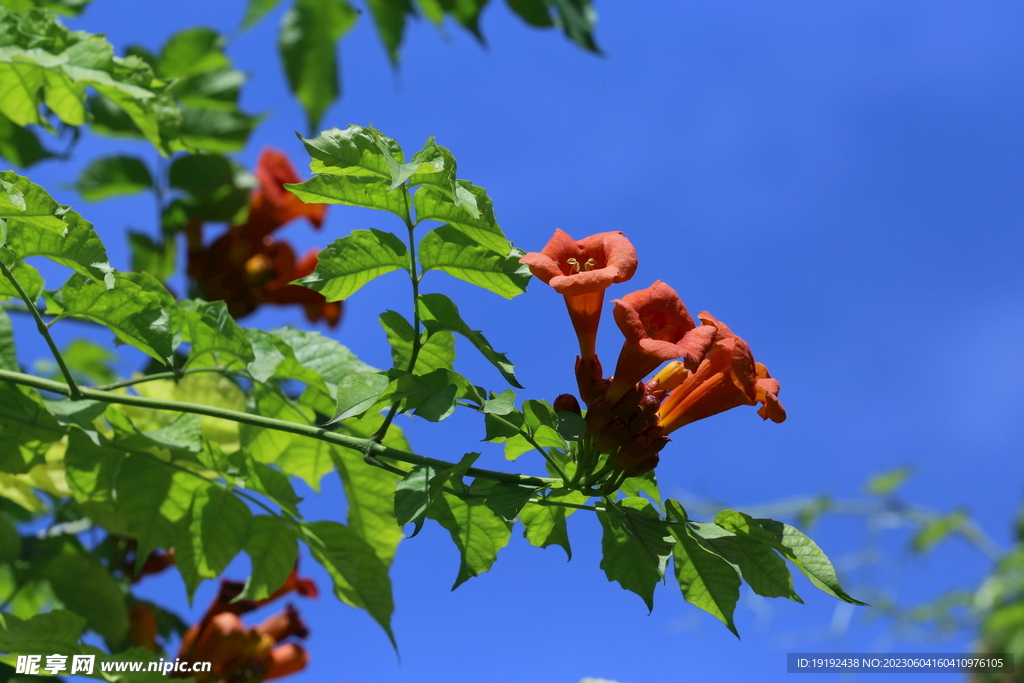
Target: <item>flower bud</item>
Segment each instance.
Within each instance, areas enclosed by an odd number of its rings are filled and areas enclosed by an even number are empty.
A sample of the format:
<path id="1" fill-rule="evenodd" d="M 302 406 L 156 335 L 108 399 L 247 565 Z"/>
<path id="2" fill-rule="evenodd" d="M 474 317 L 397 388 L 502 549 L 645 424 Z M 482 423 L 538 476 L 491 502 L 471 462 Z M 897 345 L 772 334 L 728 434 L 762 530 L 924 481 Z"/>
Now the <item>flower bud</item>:
<path id="1" fill-rule="evenodd" d="M 565 412 L 570 412 L 582 417 L 582 412 L 578 400 L 571 394 L 565 393 L 558 396 L 553 403 L 553 407 L 556 413 Z"/>

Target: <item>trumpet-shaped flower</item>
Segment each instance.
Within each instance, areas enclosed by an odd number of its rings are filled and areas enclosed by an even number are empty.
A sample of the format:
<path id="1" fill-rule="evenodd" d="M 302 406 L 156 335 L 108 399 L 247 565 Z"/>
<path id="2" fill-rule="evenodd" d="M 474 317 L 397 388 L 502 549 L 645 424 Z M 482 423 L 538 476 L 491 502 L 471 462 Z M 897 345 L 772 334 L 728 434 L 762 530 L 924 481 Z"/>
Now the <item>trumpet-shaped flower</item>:
<path id="1" fill-rule="evenodd" d="M 614 301 L 614 318 L 625 337 L 608 394 L 611 400 L 616 400 L 643 378 L 666 361 L 682 358 L 684 366 L 695 367 L 714 340 L 717 329 L 707 326 L 697 327 L 677 293 L 668 285 L 659 280 L 647 288 L 634 292 Z"/>
<path id="2" fill-rule="evenodd" d="M 262 304 L 302 305 L 309 320 L 313 322 L 323 319 L 333 328 L 339 323 L 342 311 L 341 302 L 328 302 L 317 292 L 289 283 L 313 272 L 316 265 L 316 248 L 298 260 L 289 242 L 275 239 L 272 233 L 296 218 L 305 217 L 317 228 L 323 223 L 327 205 L 305 203 L 283 187 L 285 183 L 296 183 L 301 181 L 285 154 L 268 148 L 261 153 L 255 173 L 260 185 L 251 195 L 249 214 L 244 223 L 230 227 L 226 233 L 208 245 L 203 245 L 203 225 L 197 221 L 190 221 L 185 228 L 189 245 L 187 270 L 197 296 L 213 301 L 226 301 L 230 313 L 237 318 L 250 314 Z"/>
<path id="3" fill-rule="evenodd" d="M 661 433 L 666 435 L 683 426 L 741 405 L 764 404 L 758 412 L 762 417 L 778 423 L 785 420 L 785 410 L 778 400 L 779 382 L 771 378 L 766 367 L 754 361 L 751 351 L 745 341 L 733 334 L 729 328 L 705 311 L 699 316 L 704 325 L 714 327 L 716 331 L 714 344 L 692 372 L 679 365 L 670 366 L 657 376 L 660 386 L 671 387 L 671 392 L 659 408 L 658 415 Z"/>
<path id="4" fill-rule="evenodd" d="M 579 341 L 581 358 L 588 363 L 595 355 L 596 337 L 605 290 L 612 284 L 626 281 L 632 277 L 637 267 L 637 257 L 633 245 L 618 231 L 595 234 L 578 241 L 557 228 L 554 235 L 540 252 L 530 252 L 519 260 L 529 266 L 532 273 L 565 297 L 566 305 Z"/>

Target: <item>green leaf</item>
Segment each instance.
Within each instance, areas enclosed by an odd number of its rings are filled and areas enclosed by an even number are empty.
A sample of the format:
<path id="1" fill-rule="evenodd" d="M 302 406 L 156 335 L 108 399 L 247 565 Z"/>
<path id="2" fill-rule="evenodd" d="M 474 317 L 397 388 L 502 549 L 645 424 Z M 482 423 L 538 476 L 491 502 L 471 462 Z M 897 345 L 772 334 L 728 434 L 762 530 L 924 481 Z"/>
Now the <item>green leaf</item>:
<path id="1" fill-rule="evenodd" d="M 117 379 L 117 375 L 109 365 L 118 358 L 106 348 L 86 339 L 73 339 L 61 352 L 64 362 L 74 374 L 84 377 L 87 384 L 95 383 L 102 384 L 114 383 Z"/>
<path id="2" fill-rule="evenodd" d="M 110 642 L 119 642 L 127 635 L 129 623 L 127 606 L 120 586 L 107 569 L 90 556 L 77 552 L 65 552 L 46 565 L 43 574 L 64 606 L 85 618 L 88 626 Z"/>
<path id="3" fill-rule="evenodd" d="M 46 613 L 37 614 L 27 621 L 8 613 L 0 613 L 0 652 L 23 654 L 79 654 L 78 641 L 86 627 L 86 620 L 73 612 L 64 610 L 54 610 Z"/>
<path id="4" fill-rule="evenodd" d="M 27 168 L 45 159 L 52 158 L 56 155 L 44 147 L 32 130 L 19 126 L 2 114 L 0 114 L 0 156 L 6 159 L 15 166 Z"/>
<path id="5" fill-rule="evenodd" d="M 114 503 L 115 482 L 118 470 L 125 457 L 124 451 L 108 443 L 104 440 L 98 445 L 81 430 L 71 430 L 67 449 L 64 459 L 64 467 L 68 485 L 78 502 Z"/>
<path id="6" fill-rule="evenodd" d="M 496 352 L 480 331 L 472 330 L 462 319 L 456 306 L 447 296 L 436 293 L 420 295 L 418 301 L 421 320 L 430 334 L 445 331 L 454 332 L 468 339 L 487 360 L 492 363 L 512 386 L 522 388 L 514 375 L 514 367 L 504 354 Z"/>
<path id="7" fill-rule="evenodd" d="M 733 634 L 739 637 L 733 618 L 735 607 L 739 599 L 739 589 L 742 582 L 737 568 L 717 552 L 710 542 L 694 532 L 682 507 L 675 500 L 667 500 L 666 505 L 668 517 L 676 523 L 670 525 L 669 529 L 676 541 L 673 551 L 673 562 L 675 576 L 685 599 L 723 622 Z"/>
<path id="8" fill-rule="evenodd" d="M 396 162 L 388 163 L 388 169 L 392 176 L 392 189 L 408 181 L 410 187 L 421 185 L 435 185 L 454 197 L 457 189 L 455 176 L 457 171 L 456 162 L 449 150 L 436 144 L 433 135 L 426 142 L 423 148 L 415 154 L 409 162 L 400 165 Z M 384 156 L 386 163 L 389 156 Z"/>
<path id="9" fill-rule="evenodd" d="M 219 154 L 193 154 L 176 157 L 169 167 L 169 185 L 186 193 L 188 197 L 182 200 L 182 205 L 189 217 L 199 220 L 236 222 L 249 205 L 249 198 L 256 184 L 255 178 L 241 165 Z"/>
<path id="10" fill-rule="evenodd" d="M 264 16 L 280 3 L 280 0 L 249 0 L 246 10 L 245 16 L 243 20 L 242 27 L 244 29 L 250 28 L 260 21 Z"/>
<path id="11" fill-rule="evenodd" d="M 913 467 L 909 466 L 902 466 L 887 472 L 881 473 L 872 477 L 865 485 L 866 492 L 871 495 L 886 496 L 891 496 L 908 480 L 913 473 Z"/>
<path id="12" fill-rule="evenodd" d="M 506 416 L 515 411 L 515 404 L 516 394 L 510 389 L 506 389 L 500 394 L 484 402 L 481 411 L 486 414 L 491 414 L 499 416 Z M 512 430 L 507 436 L 517 434 L 518 430 Z M 505 429 L 510 429 L 506 426 Z"/>
<path id="13" fill-rule="evenodd" d="M 527 503 L 519 513 L 519 518 L 525 527 L 523 536 L 534 546 L 544 548 L 554 545 L 562 546 L 570 560 L 572 555 L 566 521 L 567 513 L 569 509 L 561 506 Z"/>
<path id="14" fill-rule="evenodd" d="M 358 417 L 367 411 L 375 404 L 382 393 L 387 389 L 391 382 L 387 375 L 376 373 L 353 373 L 345 377 L 338 386 L 337 397 L 337 405 L 334 416 L 328 423 L 329 424 L 351 417 Z"/>
<path id="15" fill-rule="evenodd" d="M 81 317 L 103 325 L 112 331 L 118 338 L 160 361 L 170 365 L 172 361 L 172 332 L 170 328 L 168 312 L 164 309 L 160 299 L 124 277 L 115 276 L 113 288 L 108 289 L 105 285 L 75 273 L 62 288 L 64 310 L 59 317 Z"/>
<path id="16" fill-rule="evenodd" d="M 244 548 L 251 560 L 252 569 L 242 594 L 238 595 L 238 600 L 264 600 L 282 586 L 293 569 L 298 558 L 298 545 L 295 534 L 291 527 L 278 517 L 266 515 L 257 515 L 251 519 L 251 532 Z"/>
<path id="17" fill-rule="evenodd" d="M 961 531 L 967 522 L 967 514 L 962 510 L 956 510 L 948 514 L 929 521 L 923 525 L 911 540 L 911 546 L 914 551 L 920 553 L 929 551 L 954 533 Z"/>
<path id="18" fill-rule="evenodd" d="M 494 485 L 489 492 L 485 501 L 486 505 L 503 519 L 509 522 L 514 522 L 518 517 L 521 511 L 531 498 L 537 494 L 537 488 L 524 487 L 512 484 L 498 482 Z"/>
<path id="19" fill-rule="evenodd" d="M 651 470 L 641 475 L 627 478 L 619 489 L 626 497 L 637 496 L 642 492 L 647 494 L 650 499 L 656 503 L 661 503 L 661 496 L 654 472 L 655 471 Z M 564 413 L 560 413 L 559 416 L 564 415 Z"/>
<path id="20" fill-rule="evenodd" d="M 519 16 L 530 25 L 535 27 L 542 28 L 553 26 L 553 22 L 549 11 L 550 0 L 506 0 L 509 7 Z"/>
<path id="21" fill-rule="evenodd" d="M 246 487 L 265 495 L 282 508 L 296 516 L 300 516 L 297 506 L 303 499 L 297 495 L 287 476 L 278 470 L 251 458 L 245 457 L 244 466 L 246 473 Z"/>
<path id="22" fill-rule="evenodd" d="M 375 134 L 369 129 L 353 124 L 343 130 L 335 128 L 322 132 L 314 138 L 299 137 L 311 157 L 310 170 L 317 174 L 329 174 L 333 176 L 367 176 L 392 181 L 391 164 L 400 165 L 404 159 L 402 151 L 397 142 L 379 133 Z M 386 157 L 391 157 L 390 163 Z"/>
<path id="23" fill-rule="evenodd" d="M 236 383 L 226 376 L 212 373 L 200 373 L 186 376 L 176 382 L 169 380 L 153 380 L 135 385 L 134 390 L 146 397 L 215 406 L 244 412 L 246 405 L 245 395 Z M 206 416 L 199 416 L 203 438 L 216 443 L 228 452 L 237 450 L 239 442 L 239 423 L 229 420 Z M 144 429 L 154 429 L 169 423 L 177 417 L 176 412 L 128 406 L 124 406 L 119 409 Z"/>
<path id="24" fill-rule="evenodd" d="M 326 568 L 333 580 L 336 596 L 345 603 L 365 609 L 385 631 L 394 646 L 395 640 L 390 624 L 390 619 L 394 609 L 391 585 L 386 566 L 377 555 L 373 547 L 353 530 L 341 524 L 329 521 L 321 521 L 304 525 L 306 541 L 315 559 Z"/>
<path id="25" fill-rule="evenodd" d="M 9 256 L 13 261 L 13 267 L 8 265 L 12 275 L 26 292 L 30 302 L 34 304 L 43 290 L 44 282 L 37 269 L 13 256 L 9 250 L 4 256 L 6 261 Z M 0 276 L 0 300 L 15 298 L 20 298 L 20 295 L 12 283 L 6 277 Z"/>
<path id="26" fill-rule="evenodd" d="M 35 390 L 0 381 L 0 441 L 5 445 L 0 451 L 0 472 L 19 474 L 27 472 L 35 465 L 41 463 L 44 455 L 51 445 L 63 437 L 65 430 L 47 411 Z"/>
<path id="27" fill-rule="evenodd" d="M 454 467 L 438 470 L 431 467 L 417 466 L 398 484 L 394 491 L 394 510 L 397 523 L 400 528 L 409 523 L 414 523 L 414 530 L 410 537 L 417 535 L 421 529 L 425 518 L 431 506 L 439 497 L 444 486 L 452 479 L 459 480 L 479 457 L 480 453 L 466 453 Z"/>
<path id="28" fill-rule="evenodd" d="M 199 575 L 205 578 L 215 578 L 221 574 L 233 558 L 244 548 L 249 537 L 252 515 L 247 506 L 229 489 L 221 486 L 207 485 L 198 489 L 193 499 L 190 532 L 193 552 L 198 561 L 197 566 Z"/>
<path id="29" fill-rule="evenodd" d="M 663 579 L 673 544 L 667 526 L 648 500 L 632 497 L 616 502 L 608 500 L 604 510 L 597 513 L 603 529 L 601 567 L 610 581 L 617 581 L 622 588 L 636 593 L 643 599 L 649 610 L 653 610 L 653 596 L 655 585 Z"/>
<path id="30" fill-rule="evenodd" d="M 496 559 L 498 551 L 507 545 L 510 539 L 512 525 L 486 505 L 485 499 L 497 482 L 477 478 L 469 488 L 459 481 L 451 480 L 451 484 L 462 493 L 472 497 L 464 497 L 441 490 L 441 496 L 433 500 L 427 512 L 427 516 L 437 521 L 449 532 L 461 555 L 460 568 L 452 590 L 471 578 L 488 571 Z"/>
<path id="31" fill-rule="evenodd" d="M 592 0 L 551 0 L 558 13 L 558 23 L 567 37 L 582 48 L 601 55 L 601 51 L 594 40 L 594 29 L 597 19 L 597 15 L 592 6 Z"/>
<path id="32" fill-rule="evenodd" d="M 0 219 L 5 219 L 7 227 L 7 246 L 22 259 L 31 256 L 43 256 L 93 278 L 102 280 L 112 272 L 105 249 L 92 225 L 75 212 L 53 200 L 45 190 L 13 172 L 3 170 L 0 174 L 0 184 L 13 186 L 0 195 Z"/>
<path id="33" fill-rule="evenodd" d="M 180 122 L 180 113 L 165 91 L 166 85 L 155 78 L 150 66 L 137 57 L 114 57 L 112 45 L 102 37 L 79 31 L 70 31 L 59 23 L 54 15 L 40 10 L 22 12 L 0 12 L 0 107 L 0 111 L 18 125 L 34 124 L 49 125 L 39 110 L 43 104 L 66 124 L 76 126 L 85 124 L 87 117 L 84 101 L 88 85 L 122 108 L 138 129 L 164 154 L 170 153 Z"/>
<path id="34" fill-rule="evenodd" d="M 251 134 L 264 118 L 260 116 L 251 116 L 238 111 L 221 109 L 211 107 L 205 108 L 183 104 L 180 136 L 183 145 L 209 152 L 225 153 L 241 151 L 245 146 Z M 193 82 L 200 79 L 213 80 L 208 76 L 197 76 L 189 81 Z M 229 75 L 240 72 L 228 71 Z"/>
<path id="35" fill-rule="evenodd" d="M 514 248 L 505 258 L 480 246 L 464 233 L 448 224 L 427 233 L 419 245 L 419 259 L 424 271 L 436 269 L 510 299 L 524 292 L 531 275 L 528 267 L 518 262 L 525 253 Z"/>
<path id="36" fill-rule="evenodd" d="M 131 269 L 138 272 L 147 272 L 160 281 L 164 281 L 170 278 L 175 272 L 177 254 L 175 241 L 170 239 L 159 242 L 154 241 L 149 235 L 134 231 L 128 231 L 127 235 L 131 254 Z"/>
<path id="37" fill-rule="evenodd" d="M 13 328 L 8 314 L 0 307 L 0 369 L 17 372 L 21 371 L 18 363 L 13 332 Z"/>
<path id="38" fill-rule="evenodd" d="M 294 360 L 294 352 L 282 341 L 265 331 L 252 328 L 244 328 L 245 338 L 249 341 L 253 354 L 253 359 L 249 364 L 247 369 L 252 377 L 258 382 L 265 382 L 272 377 L 286 357 L 285 352 L 289 353 Z"/>
<path id="39" fill-rule="evenodd" d="M 228 60 L 223 51 L 225 40 L 219 33 L 207 28 L 194 28 L 178 32 L 170 37 L 163 47 L 157 67 L 162 76 L 170 78 L 183 78 L 223 68 L 229 64 Z"/>
<path id="40" fill-rule="evenodd" d="M 333 339 L 324 336 L 317 332 L 312 332 L 291 328 L 280 328 L 271 333 L 283 342 L 293 351 L 294 359 L 287 357 L 278 367 L 275 376 L 320 384 L 328 393 L 332 399 L 336 397 L 337 386 L 344 377 L 352 373 L 375 372 L 376 369 L 360 361 L 350 350 Z"/>
<path id="41" fill-rule="evenodd" d="M 337 240 L 319 253 L 317 266 L 313 273 L 295 282 L 320 293 L 330 302 L 346 299 L 372 280 L 386 273 L 409 267 L 409 256 L 405 245 L 392 233 L 372 229 L 354 231 L 351 235 Z"/>
<path id="42" fill-rule="evenodd" d="M 408 199 L 405 189 L 390 190 L 388 182 L 375 177 L 360 175 L 343 175 L 321 174 L 299 184 L 284 184 L 286 188 L 307 203 L 340 204 L 388 211 L 401 218 L 405 218 L 408 208 Z"/>
<path id="43" fill-rule="evenodd" d="M 372 15 L 380 38 L 384 44 L 393 67 L 398 65 L 399 58 L 399 48 L 402 42 L 405 26 L 406 16 L 413 14 L 410 0 L 366 0 Z"/>
<path id="44" fill-rule="evenodd" d="M 802 532 L 787 524 L 767 519 L 756 519 L 756 523 L 763 529 L 774 536 L 775 542 L 772 547 L 778 549 L 799 568 L 815 587 L 845 602 L 866 607 L 867 603 L 856 600 L 844 591 L 840 585 L 835 569 L 828 558 L 816 543 Z"/>
<path id="45" fill-rule="evenodd" d="M 257 461 L 266 464 L 276 464 L 284 473 L 300 477 L 314 490 L 318 490 L 321 477 L 332 469 L 332 445 L 325 442 L 294 434 L 242 424 L 239 431 L 242 448 Z M 303 406 L 294 405 L 282 394 L 280 389 L 272 385 L 263 385 L 249 394 L 249 411 L 260 415 L 308 425 L 313 424 L 313 411 Z"/>
<path id="46" fill-rule="evenodd" d="M 421 187 L 414 193 L 414 203 L 417 223 L 424 220 L 433 220 L 445 223 L 462 232 L 480 246 L 504 257 L 510 253 L 511 246 L 495 219 L 490 199 L 483 188 L 477 187 L 465 180 L 458 180 L 455 199 L 442 189 L 432 186 Z"/>
<path id="47" fill-rule="evenodd" d="M 138 546 L 136 567 L 140 567 L 151 552 L 158 547 L 169 548 L 175 544 L 184 528 L 196 489 L 204 485 L 201 479 L 187 472 L 174 469 L 152 457 L 134 455 L 124 460 L 117 475 L 116 483 L 117 511 L 127 520 L 129 532 L 137 538 Z"/>
<path id="48" fill-rule="evenodd" d="M 455 358 L 454 337 L 450 332 L 444 331 L 432 334 L 425 334 L 426 338 L 421 345 L 416 358 L 415 368 L 409 368 L 412 357 L 415 334 L 413 326 L 400 314 L 389 309 L 380 315 L 380 320 L 389 341 L 394 367 L 407 370 L 420 376 L 437 369 L 452 370 Z"/>
<path id="49" fill-rule="evenodd" d="M 137 157 L 122 155 L 113 155 L 95 159 L 79 174 L 75 188 L 82 197 L 89 201 L 97 201 L 112 197 L 129 195 L 153 188 L 153 179 L 145 162 Z"/>
<path id="50" fill-rule="evenodd" d="M 236 359 L 244 367 L 256 360 L 252 346 L 245 333 L 228 312 L 226 303 L 222 301 L 210 302 L 196 300 L 180 302 L 189 331 L 189 339 L 192 345 L 185 366 L 199 362 L 200 367 L 206 363 L 234 368 L 230 361 L 225 361 L 225 356 Z"/>
<path id="51" fill-rule="evenodd" d="M 278 41 L 279 52 L 291 90 L 306 110 L 310 131 L 316 128 L 323 114 L 340 93 L 336 51 L 336 42 L 351 29 L 358 17 L 356 10 L 345 0 L 296 0 L 295 4 L 283 18 Z"/>
<path id="52" fill-rule="evenodd" d="M 401 480 L 398 475 L 365 462 L 361 453 L 346 447 L 333 450 L 334 463 L 343 484 L 347 505 L 347 526 L 365 539 L 373 548 L 385 566 L 390 566 L 399 543 L 405 535 L 396 521 L 393 501 L 397 483 Z"/>
<path id="53" fill-rule="evenodd" d="M 412 410 L 414 414 L 432 422 L 444 420 L 454 412 L 460 387 L 452 381 L 454 373 L 441 369 L 422 376 L 418 376 L 403 372 L 394 383 L 395 389 L 391 401 L 399 397 L 404 398 L 403 411 Z"/>
<path id="54" fill-rule="evenodd" d="M 743 578 L 756 594 L 766 597 L 785 597 L 797 602 L 804 603 L 793 588 L 791 575 L 783 559 L 777 553 L 773 546 L 774 537 L 759 526 L 749 516 L 730 510 L 724 510 L 716 516 L 715 525 L 735 535 L 719 539 L 716 548 L 728 559 L 739 568 Z"/>
<path id="55" fill-rule="evenodd" d="M 93 0 L 4 0 L 3 6 L 9 9 L 16 10 L 21 10 L 35 8 L 44 8 L 52 11 L 59 15 L 68 16 L 79 16 L 91 2 Z"/>
<path id="56" fill-rule="evenodd" d="M 0 514 L 0 564 L 4 564 L 11 563 L 18 559 L 21 553 L 21 538 L 16 528 L 8 519 L 5 515 Z"/>

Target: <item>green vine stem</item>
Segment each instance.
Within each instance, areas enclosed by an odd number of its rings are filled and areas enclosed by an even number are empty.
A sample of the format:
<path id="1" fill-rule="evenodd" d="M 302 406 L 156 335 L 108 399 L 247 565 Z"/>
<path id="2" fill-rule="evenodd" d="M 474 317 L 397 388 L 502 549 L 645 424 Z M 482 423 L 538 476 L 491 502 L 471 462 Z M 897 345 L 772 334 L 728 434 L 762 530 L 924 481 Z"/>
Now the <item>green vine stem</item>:
<path id="1" fill-rule="evenodd" d="M 108 403 L 128 405 L 157 410 L 190 413 L 229 420 L 243 424 L 285 432 L 316 439 L 358 451 L 371 458 L 384 458 L 414 465 L 443 469 L 454 467 L 454 463 L 407 452 L 385 446 L 371 439 L 363 439 L 333 432 L 322 427 L 286 421 L 228 409 L 193 403 L 151 398 L 91 389 L 79 389 L 75 386 L 79 395 L 77 400 L 88 399 Z M 485 478 L 526 487 L 554 487 L 562 484 L 562 480 L 555 478 L 539 477 L 474 468 L 470 468 L 466 475 Z M 68 385 L 22 373 L 4 370 L 0 370 L 0 380 L 72 397 L 72 388 Z"/>
<path id="2" fill-rule="evenodd" d="M 0 257 L 0 271 L 11 283 L 16 290 L 35 320 L 39 332 L 45 339 L 67 383 L 66 391 L 72 400 L 81 400 L 83 396 L 81 391 L 70 372 L 55 343 L 49 332 L 49 328 L 43 319 L 37 307 L 14 276 L 12 272 Z"/>
<path id="3" fill-rule="evenodd" d="M 409 273 L 412 289 L 413 319 L 413 344 L 408 365 L 407 372 L 412 373 L 417 361 L 419 353 L 422 347 L 421 332 L 422 325 L 419 313 L 419 283 L 422 275 L 418 272 L 416 254 L 416 245 L 414 231 L 416 224 L 412 219 L 409 200 L 409 189 L 407 185 L 401 185 L 404 203 L 404 213 L 402 217 L 407 229 L 409 241 Z M 396 416 L 399 407 L 399 403 L 393 403 L 388 412 L 382 424 L 373 437 L 377 443 L 382 441 Z"/>

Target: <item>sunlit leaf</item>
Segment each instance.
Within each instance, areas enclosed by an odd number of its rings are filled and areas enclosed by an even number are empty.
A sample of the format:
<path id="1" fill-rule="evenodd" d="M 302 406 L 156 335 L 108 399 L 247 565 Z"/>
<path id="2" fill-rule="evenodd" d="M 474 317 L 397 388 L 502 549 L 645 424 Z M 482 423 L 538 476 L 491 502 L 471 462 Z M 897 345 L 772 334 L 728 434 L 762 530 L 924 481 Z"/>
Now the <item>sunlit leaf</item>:
<path id="1" fill-rule="evenodd" d="M 426 338 L 421 345 L 413 368 L 408 368 L 411 362 L 415 336 L 414 328 L 402 315 L 394 311 L 388 310 L 381 314 L 380 321 L 384 329 L 390 345 L 394 367 L 410 371 L 415 374 L 426 374 L 437 369 L 452 369 L 455 357 L 454 336 L 450 332 L 442 331 L 431 334 L 423 334 Z"/>
<path id="2" fill-rule="evenodd" d="M 366 284 L 382 274 L 409 267 L 408 251 L 403 243 L 391 233 L 373 229 L 354 231 L 351 235 L 337 240 L 319 253 L 317 266 L 313 273 L 295 282 L 319 292 L 329 301 L 345 300 Z"/>
<path id="3" fill-rule="evenodd" d="M 245 333 L 232 318 L 224 301 L 208 302 L 198 300 L 181 302 L 184 319 L 189 329 L 189 339 L 192 345 L 186 365 L 208 363 L 212 365 L 231 366 L 230 359 L 234 359 L 245 366 L 255 361 L 255 356 L 251 345 Z"/>
<path id="4" fill-rule="evenodd" d="M 221 574 L 233 558 L 244 548 L 249 537 L 252 515 L 247 506 L 228 488 L 208 484 L 196 490 L 192 504 L 190 531 L 193 552 L 198 561 L 197 566 L 199 575 L 205 578 L 215 578 Z"/>
<path id="5" fill-rule="evenodd" d="M 420 243 L 418 253 L 423 270 L 436 269 L 510 299 L 524 292 L 531 277 L 529 268 L 518 261 L 525 253 L 515 248 L 504 257 L 479 245 L 464 233 L 448 224 L 427 233 Z"/>
<path id="6" fill-rule="evenodd" d="M 522 388 L 514 375 L 514 367 L 504 354 L 496 352 L 480 331 L 473 330 L 463 321 L 456 306 L 447 296 L 435 293 L 420 295 L 418 302 L 421 319 L 429 332 L 433 333 L 447 331 L 459 334 L 469 340 L 486 359 L 492 363 L 512 386 Z"/>
<path id="7" fill-rule="evenodd" d="M 251 572 L 239 600 L 262 600 L 281 587 L 294 567 L 298 556 L 298 545 L 294 531 L 281 518 L 267 515 L 257 515 L 251 519 L 250 534 L 244 547 L 251 560 Z"/>
<path id="8" fill-rule="evenodd" d="M 477 187 L 464 180 L 456 180 L 458 202 L 440 188 L 432 186 L 421 187 L 414 193 L 414 203 L 417 222 L 425 220 L 433 220 L 446 223 L 462 232 L 479 245 L 503 257 L 509 254 L 511 246 L 495 219 L 490 199 L 483 188 Z"/>
<path id="9" fill-rule="evenodd" d="M 158 297 L 125 278 L 115 277 L 113 288 L 108 289 L 105 285 L 75 273 L 62 288 L 64 310 L 59 317 L 75 316 L 91 320 L 107 327 L 120 339 L 158 360 L 170 364 L 172 353 L 172 333 L 169 323 L 169 316 Z"/>
<path id="10" fill-rule="evenodd" d="M 141 566 L 150 553 L 158 547 L 169 548 L 175 544 L 186 524 L 194 492 L 203 485 L 202 479 L 184 471 L 177 470 L 153 457 L 134 455 L 122 463 L 116 479 L 116 507 L 128 524 L 128 530 L 138 539 L 137 568 Z"/>
<path id="11" fill-rule="evenodd" d="M 299 137 L 311 157 L 310 169 L 313 173 L 322 174 L 353 176 L 369 176 L 390 181 L 392 177 L 389 165 L 385 158 L 385 148 L 393 163 L 399 164 L 403 163 L 403 154 L 397 142 L 379 133 L 375 134 L 369 129 L 353 124 L 344 129 L 333 128 L 322 132 L 314 138 Z"/>
<path id="12" fill-rule="evenodd" d="M 394 646 L 395 642 L 390 622 L 394 607 L 390 580 L 386 566 L 377 555 L 373 547 L 351 529 L 339 523 L 328 521 L 306 523 L 306 541 L 315 559 L 326 568 L 333 580 L 336 597 L 349 604 L 365 609 L 386 632 Z"/>
<path id="13" fill-rule="evenodd" d="M 155 78 L 150 66 L 137 57 L 114 57 L 112 45 L 104 37 L 66 29 L 52 15 L 40 10 L 18 12 L 0 11 L 0 111 L 18 125 L 35 124 L 49 125 L 39 111 L 43 104 L 67 125 L 81 125 L 88 120 L 84 103 L 86 88 L 90 86 L 123 109 L 137 128 L 163 153 L 169 153 L 180 125 L 180 112 L 165 92 L 165 84 Z"/>
<path id="14" fill-rule="evenodd" d="M 225 40 L 219 33 L 207 28 L 194 28 L 175 33 L 163 46 L 157 66 L 160 73 L 167 78 L 183 78 L 225 67 L 229 63 L 223 51 Z"/>
<path id="15" fill-rule="evenodd" d="M 0 381 L 0 441 L 5 445 L 0 450 L 0 472 L 18 474 L 27 472 L 35 465 L 42 462 L 43 457 L 51 444 L 63 438 L 65 430 L 47 411 L 35 390 Z"/>

